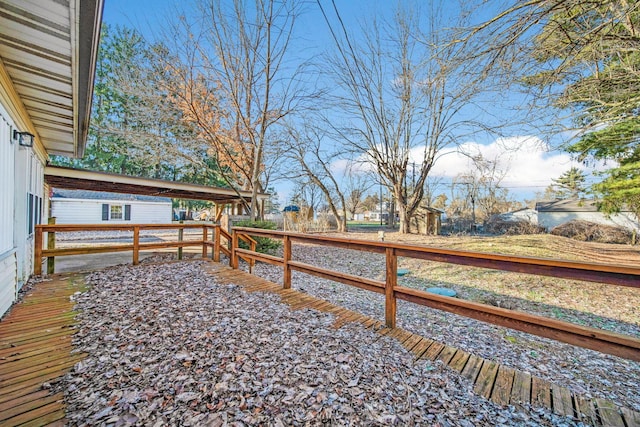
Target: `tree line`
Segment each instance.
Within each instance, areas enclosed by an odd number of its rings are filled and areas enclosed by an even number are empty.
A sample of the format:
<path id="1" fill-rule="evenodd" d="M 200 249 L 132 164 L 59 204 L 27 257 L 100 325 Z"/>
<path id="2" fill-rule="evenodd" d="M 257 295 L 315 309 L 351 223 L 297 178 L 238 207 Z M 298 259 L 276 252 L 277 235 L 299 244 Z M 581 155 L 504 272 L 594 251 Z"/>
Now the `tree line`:
<path id="1" fill-rule="evenodd" d="M 424 204 L 458 203 L 460 212 L 471 204 L 490 215 L 513 205 L 502 182 L 506 172 L 499 158 L 488 159 L 477 153 L 465 153 L 474 167 L 458 173 L 455 194 L 435 193 L 432 169 L 443 154 L 473 139 L 493 139 L 513 135 L 514 129 L 533 129 L 551 142 L 560 134 L 568 137 L 558 145 L 588 166 L 603 161 L 609 162 L 598 183 L 585 189 L 607 213 L 627 207 L 640 214 L 640 153 L 637 142 L 640 125 L 638 117 L 638 3 L 634 1 L 535 0 L 502 2 L 398 2 L 393 14 L 377 17 L 374 10 L 356 27 L 347 25 L 335 1 L 302 2 L 289 0 L 199 0 L 196 9 L 171 16 L 153 41 L 146 40 L 134 29 L 104 25 L 98 59 L 89 143 L 83 160 L 52 159 L 55 163 L 111 172 L 219 186 L 261 194 L 280 180 L 296 182 L 296 195 L 307 193 L 333 213 L 343 231 L 348 217 L 374 188 L 384 188 L 398 210 L 400 232 L 409 232 L 411 220 Z M 320 16 L 329 40 L 323 51 L 305 55 L 300 19 L 310 13 Z M 520 108 L 505 117 L 496 114 L 506 93 L 518 93 Z M 246 208 L 254 219 L 263 214 L 255 201 Z"/>

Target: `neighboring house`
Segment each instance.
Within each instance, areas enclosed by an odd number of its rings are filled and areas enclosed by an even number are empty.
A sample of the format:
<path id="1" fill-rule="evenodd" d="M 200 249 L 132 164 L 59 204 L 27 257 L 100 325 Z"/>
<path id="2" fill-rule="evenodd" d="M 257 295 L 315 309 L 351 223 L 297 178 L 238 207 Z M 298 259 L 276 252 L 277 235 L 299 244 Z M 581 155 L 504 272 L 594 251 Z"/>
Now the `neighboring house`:
<path id="1" fill-rule="evenodd" d="M 534 224 L 538 224 L 538 213 L 535 209 L 527 208 L 523 208 L 518 210 L 501 214 L 495 215 L 496 219 L 506 222 L 514 222 L 525 221 Z"/>
<path id="2" fill-rule="evenodd" d="M 554 201 L 541 201 L 536 203 L 536 210 L 538 213 L 538 225 L 550 230 L 555 227 L 573 220 L 580 220 L 607 225 L 640 230 L 640 223 L 633 213 L 628 211 L 624 211 L 609 215 L 602 212 L 598 211 L 596 204 L 593 200 L 556 200 Z"/>
<path id="3" fill-rule="evenodd" d="M 34 227 L 41 222 L 47 211 L 47 193 L 44 183 L 44 168 L 50 154 L 78 157 L 83 155 L 88 129 L 97 51 L 103 4 L 102 0 L 31 1 L 17 0 L 0 1 L 0 125 L 0 316 L 4 314 L 15 300 L 19 290 L 33 272 Z"/>
<path id="4" fill-rule="evenodd" d="M 81 190 L 54 189 L 51 199 L 51 216 L 56 218 L 56 224 L 89 224 L 112 223 L 171 223 L 173 213 L 171 199 L 160 197 Z"/>

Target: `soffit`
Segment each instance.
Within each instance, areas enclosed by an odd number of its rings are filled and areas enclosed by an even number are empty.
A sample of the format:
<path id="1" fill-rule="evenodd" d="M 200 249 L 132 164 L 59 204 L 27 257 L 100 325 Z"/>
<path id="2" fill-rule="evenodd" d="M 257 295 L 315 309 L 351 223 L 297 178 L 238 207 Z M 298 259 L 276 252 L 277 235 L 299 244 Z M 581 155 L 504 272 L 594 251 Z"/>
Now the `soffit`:
<path id="1" fill-rule="evenodd" d="M 103 1 L 99 0 L 0 0 L 0 57 L 13 87 L 28 116 L 24 131 L 35 132 L 36 138 L 44 147 L 47 153 L 76 157 L 83 155 L 87 135 Z"/>

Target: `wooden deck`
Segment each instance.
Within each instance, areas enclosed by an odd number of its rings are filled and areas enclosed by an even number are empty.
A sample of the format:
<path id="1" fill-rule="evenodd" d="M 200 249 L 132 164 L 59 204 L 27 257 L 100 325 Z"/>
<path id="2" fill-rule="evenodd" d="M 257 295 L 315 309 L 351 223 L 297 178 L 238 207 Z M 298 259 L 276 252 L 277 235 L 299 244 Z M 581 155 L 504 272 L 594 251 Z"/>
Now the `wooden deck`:
<path id="1" fill-rule="evenodd" d="M 50 390 L 51 383 L 68 371 L 86 355 L 74 353 L 71 341 L 75 320 L 74 303 L 69 299 L 72 294 L 82 289 L 84 283 L 81 276 L 68 276 L 37 284 L 22 301 L 16 304 L 0 323 L 0 426 L 27 426 L 64 425 L 64 410 L 63 393 L 53 394 Z"/>
<path id="2" fill-rule="evenodd" d="M 83 287 L 82 276 L 59 276 L 51 281 L 39 283 L 0 323 L 0 426 L 24 426 L 64 425 L 63 393 L 53 394 L 43 383 L 52 384 L 86 355 L 73 352 L 71 341 L 75 314 L 69 296 Z M 640 413 L 617 407 L 612 402 L 602 399 L 588 399 L 539 378 L 472 355 L 466 352 L 397 328 L 393 329 L 385 328 L 383 322 L 332 304 L 299 291 L 287 289 L 258 277 L 211 262 L 208 270 L 220 283 L 234 283 L 242 286 L 249 292 L 262 291 L 276 293 L 294 310 L 310 308 L 335 314 L 334 328 L 339 328 L 347 322 L 357 322 L 381 335 L 394 338 L 418 358 L 441 361 L 473 382 L 475 392 L 499 404 L 530 405 L 549 408 L 555 413 L 574 417 L 587 425 L 602 426 L 640 427 Z"/>

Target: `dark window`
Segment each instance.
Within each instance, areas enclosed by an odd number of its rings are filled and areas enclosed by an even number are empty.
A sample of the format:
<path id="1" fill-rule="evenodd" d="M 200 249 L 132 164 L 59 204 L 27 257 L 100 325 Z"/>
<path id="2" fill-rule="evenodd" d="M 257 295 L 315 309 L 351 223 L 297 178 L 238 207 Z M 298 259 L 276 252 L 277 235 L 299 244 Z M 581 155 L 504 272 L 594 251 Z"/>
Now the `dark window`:
<path id="1" fill-rule="evenodd" d="M 34 212 L 35 214 L 34 205 L 34 195 L 29 193 L 28 196 L 28 206 L 27 210 L 28 220 L 28 235 L 29 235 L 33 234 L 34 228 Z"/>
<path id="2" fill-rule="evenodd" d="M 131 205 L 124 205 L 124 212 L 125 220 L 130 221 L 131 219 Z"/>
<path id="3" fill-rule="evenodd" d="M 102 220 L 104 221 L 108 221 L 109 219 L 109 205 L 107 204 L 102 204 Z"/>

